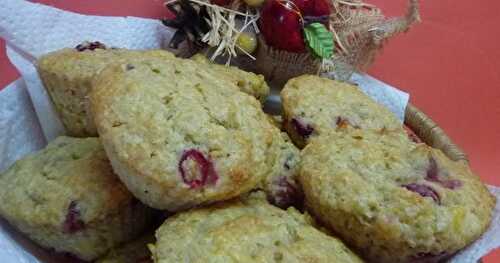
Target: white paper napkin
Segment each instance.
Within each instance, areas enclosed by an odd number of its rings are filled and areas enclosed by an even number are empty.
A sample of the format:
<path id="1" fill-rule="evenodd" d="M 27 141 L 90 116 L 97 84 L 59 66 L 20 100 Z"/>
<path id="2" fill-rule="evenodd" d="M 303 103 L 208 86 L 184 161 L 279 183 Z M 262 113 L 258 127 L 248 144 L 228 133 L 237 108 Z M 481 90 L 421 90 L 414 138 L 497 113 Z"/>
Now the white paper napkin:
<path id="1" fill-rule="evenodd" d="M 111 46 L 135 49 L 151 49 L 160 48 L 163 41 L 173 35 L 174 30 L 169 30 L 156 20 L 132 17 L 108 17 L 83 15 L 21 0 L 1 0 L 0 5 L 0 36 L 6 39 L 8 46 L 8 57 L 20 72 L 24 81 L 16 81 L 0 93 L 0 171 L 11 165 L 13 161 L 44 146 L 46 142 L 65 132 L 56 114 L 33 65 L 36 58 L 48 52 L 67 47 L 73 47 L 84 41 L 99 41 Z M 352 81 L 358 83 L 365 93 L 394 112 L 402 122 L 409 97 L 408 94 L 366 75 L 354 75 Z M 32 254 L 40 255 L 32 246 L 23 245 L 15 238 L 17 234 L 7 234 L 4 226 L 0 223 L 0 262 L 39 262 Z M 494 223 L 491 229 L 479 240 L 454 258 L 452 262 L 473 262 L 500 244 L 499 204 L 497 204 Z M 279 97 L 274 94 L 270 99 L 271 106 L 279 109 Z M 491 191 L 499 197 L 500 189 L 491 187 Z"/>

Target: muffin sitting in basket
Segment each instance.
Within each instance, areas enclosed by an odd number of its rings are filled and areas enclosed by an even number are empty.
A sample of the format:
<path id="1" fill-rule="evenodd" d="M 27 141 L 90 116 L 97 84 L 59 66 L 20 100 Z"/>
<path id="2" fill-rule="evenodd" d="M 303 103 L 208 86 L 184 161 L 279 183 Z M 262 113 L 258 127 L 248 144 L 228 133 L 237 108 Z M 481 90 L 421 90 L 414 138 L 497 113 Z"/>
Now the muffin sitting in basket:
<path id="1" fill-rule="evenodd" d="M 407 16 L 397 18 L 386 19 L 379 8 L 357 0 L 212 0 L 172 0 L 165 4 L 175 14 L 175 18 L 163 20 L 164 25 L 178 29 L 173 38 L 168 41 L 169 48 L 178 50 L 179 54 L 188 55 L 203 49 L 210 53 L 211 59 L 223 58 L 227 64 L 235 61 L 231 58 L 244 55 L 237 63 L 262 74 L 273 84 L 281 86 L 289 79 L 304 74 L 316 74 L 333 72 L 333 77 L 343 80 L 348 80 L 354 71 L 364 69 L 371 64 L 377 51 L 380 50 L 384 41 L 398 33 L 408 30 L 413 23 L 419 21 L 418 0 L 410 0 Z M 241 63 L 243 59 L 246 63 Z"/>

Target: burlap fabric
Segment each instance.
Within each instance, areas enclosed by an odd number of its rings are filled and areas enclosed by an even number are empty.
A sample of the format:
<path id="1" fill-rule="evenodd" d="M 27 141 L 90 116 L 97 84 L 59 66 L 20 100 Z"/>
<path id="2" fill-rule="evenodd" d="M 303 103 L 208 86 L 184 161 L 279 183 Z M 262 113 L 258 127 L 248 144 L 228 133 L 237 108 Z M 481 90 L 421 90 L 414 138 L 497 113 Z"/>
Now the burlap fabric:
<path id="1" fill-rule="evenodd" d="M 372 63 L 377 53 L 388 39 L 398 34 L 407 31 L 415 22 L 420 21 L 418 0 L 410 0 L 406 16 L 391 18 L 386 18 L 378 7 L 357 0 L 331 0 L 332 12 L 330 19 L 330 31 L 333 32 L 336 49 L 332 58 L 322 60 L 314 57 L 308 53 L 293 53 L 275 49 L 266 45 L 265 40 L 260 38 L 257 54 L 256 71 L 266 76 L 267 80 L 274 84 L 281 86 L 290 78 L 304 74 L 315 74 L 327 72 L 332 72 L 336 79 L 343 80 L 348 80 L 354 71 L 365 71 Z"/>

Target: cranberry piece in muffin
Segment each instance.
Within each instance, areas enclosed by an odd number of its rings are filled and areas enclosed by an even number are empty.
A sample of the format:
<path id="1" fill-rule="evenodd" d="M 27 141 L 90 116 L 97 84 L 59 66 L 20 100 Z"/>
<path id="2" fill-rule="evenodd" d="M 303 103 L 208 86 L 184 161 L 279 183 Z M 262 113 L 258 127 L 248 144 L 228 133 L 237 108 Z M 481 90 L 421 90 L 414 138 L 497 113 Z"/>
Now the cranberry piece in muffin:
<path id="1" fill-rule="evenodd" d="M 94 41 L 96 42 L 83 42 L 83 43 L 76 46 L 75 49 L 80 52 L 87 50 L 94 51 L 92 50 L 99 49 L 107 49 L 107 47 L 102 43 L 98 41 Z"/>
<path id="2" fill-rule="evenodd" d="M 403 127 L 405 131 L 407 134 L 408 138 L 412 141 L 416 143 L 423 143 L 423 142 L 408 126 L 404 125 L 403 126 Z"/>
<path id="3" fill-rule="evenodd" d="M 309 138 L 310 135 L 314 132 L 314 128 L 311 125 L 307 124 L 306 124 L 302 121 L 296 118 L 293 118 L 291 121 L 293 126 L 298 134 L 302 137 L 305 138 Z"/>
<path id="4" fill-rule="evenodd" d="M 290 206 L 300 207 L 304 200 L 303 194 L 296 184 L 289 181 L 292 179 L 286 176 L 278 178 L 274 183 L 275 187 L 275 192 L 271 198 L 267 197 L 269 201 L 277 206 L 282 208 L 286 208 Z"/>
<path id="5" fill-rule="evenodd" d="M 435 159 L 431 158 L 430 157 L 429 164 L 429 165 L 425 179 L 428 181 L 437 183 L 441 185 L 442 187 L 447 188 L 453 190 L 458 188 L 462 186 L 462 182 L 458 180 L 452 179 L 446 179 L 440 178 L 439 174 L 440 175 L 438 167 Z"/>
<path id="6" fill-rule="evenodd" d="M 436 203 L 440 204 L 440 198 L 438 193 L 431 187 L 426 185 L 414 183 L 410 183 L 412 184 L 403 185 L 403 187 L 410 191 L 417 193 L 422 196 L 425 197 L 429 197 L 433 199 Z"/>
<path id="7" fill-rule="evenodd" d="M 84 229 L 85 228 L 85 224 L 81 218 L 80 210 L 77 206 L 77 202 L 76 201 L 72 201 L 69 206 L 63 226 L 63 229 L 65 233 L 69 233 L 70 234 L 75 233 Z"/>
<path id="8" fill-rule="evenodd" d="M 189 185 L 193 189 L 205 186 L 207 184 L 215 184 L 218 178 L 218 176 L 214 168 L 211 160 L 207 158 L 199 151 L 195 149 L 191 149 L 184 152 L 179 163 L 179 171 L 185 184 Z M 194 167 L 187 167 L 189 160 L 193 161 L 199 169 L 191 169 Z"/>

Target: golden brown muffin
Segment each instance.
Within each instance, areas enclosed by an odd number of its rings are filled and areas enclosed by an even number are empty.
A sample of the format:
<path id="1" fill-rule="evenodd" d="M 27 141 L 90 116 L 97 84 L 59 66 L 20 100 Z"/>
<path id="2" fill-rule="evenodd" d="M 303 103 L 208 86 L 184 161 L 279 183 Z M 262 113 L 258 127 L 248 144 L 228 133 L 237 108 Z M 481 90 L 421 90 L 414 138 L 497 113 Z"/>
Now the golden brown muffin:
<path id="1" fill-rule="evenodd" d="M 236 67 L 232 66 L 228 66 L 216 64 L 211 62 L 208 58 L 201 54 L 195 54 L 191 59 L 209 67 L 221 77 L 226 79 L 234 83 L 244 92 L 255 97 L 262 103 L 266 100 L 268 96 L 270 91 L 269 87 L 265 81 L 263 75 L 257 74 L 250 72 L 244 71 Z"/>
<path id="2" fill-rule="evenodd" d="M 104 254 L 110 249 L 139 235 L 151 221 L 153 211 L 140 203 L 131 195 L 113 172 L 102 146 L 97 138 L 80 139 L 65 137 L 59 137 L 40 152 L 32 154 L 17 162 L 0 176 L 0 214 L 19 230 L 43 247 L 51 248 L 58 252 L 66 252 L 85 260 L 92 260 Z"/>
<path id="3" fill-rule="evenodd" d="M 302 152 L 302 161 L 299 179 L 305 193 L 306 205 L 310 212 L 368 260 L 376 262 L 436 262 L 448 257 L 474 241 L 486 230 L 490 223 L 495 200 L 476 175 L 472 173 L 466 164 L 451 161 L 440 151 L 421 144 L 412 143 L 403 132 L 395 131 L 356 130 L 348 132 L 335 132 L 313 139 Z"/>
<path id="4" fill-rule="evenodd" d="M 339 240 L 320 231 L 312 226 L 311 219 L 292 208 L 282 210 L 267 203 L 261 195 L 257 194 L 250 197 L 229 201 L 211 206 L 192 210 L 178 214 L 166 220 L 156 233 L 157 244 L 150 246 L 155 263 L 184 262 L 292 262 L 336 263 L 363 262 Z"/>
<path id="5" fill-rule="evenodd" d="M 403 133 L 402 124 L 393 113 L 383 106 L 374 101 L 355 86 L 345 83 L 310 75 L 305 75 L 289 80 L 281 92 L 281 96 L 283 111 L 285 128 L 296 145 L 302 148 L 306 145 L 309 139 L 347 125 L 353 127 L 363 129 L 400 129 Z"/>
<path id="6" fill-rule="evenodd" d="M 119 63 L 104 69 L 98 78 L 90 98 L 92 114 L 102 141 L 115 170 L 127 187 L 141 200 L 152 207 L 174 211 L 194 206 L 232 198 L 259 186 L 271 172 L 273 161 L 282 158 L 267 158 L 280 154 L 271 152 L 281 148 L 272 146 L 275 139 L 280 139 L 279 130 L 270 123 L 261 108 L 261 104 L 253 97 L 243 93 L 235 83 L 224 78 L 205 66 L 191 60 L 146 58 L 132 63 Z"/>
<path id="7" fill-rule="evenodd" d="M 47 54 L 39 59 L 37 65 L 37 69 L 44 85 L 63 124 L 66 129 L 68 135 L 79 137 L 84 137 L 97 136 L 95 127 L 87 116 L 87 104 L 86 99 L 92 87 L 92 80 L 95 75 L 108 65 L 118 60 L 132 60 L 136 57 L 151 56 L 166 59 L 174 56 L 167 52 L 158 50 L 146 51 L 136 51 L 121 49 L 107 49 L 102 45 L 92 49 L 88 48 L 73 49 L 67 48 Z"/>
<path id="8" fill-rule="evenodd" d="M 173 54 L 163 50 L 147 50 L 143 51 L 122 49 L 110 49 L 98 42 L 81 44 L 74 49 L 67 48 L 44 55 L 38 60 L 37 69 L 64 126 L 68 135 L 79 137 L 97 136 L 96 128 L 88 115 L 87 102 L 87 97 L 92 87 L 92 80 L 103 68 L 118 61 L 132 61 L 137 58 L 148 57 L 154 57 L 167 60 L 175 58 Z M 197 58 L 196 61 L 228 81 L 234 82 L 242 91 L 254 96 L 263 102 L 268 96 L 269 88 L 261 75 L 243 71 L 233 67 L 228 67 L 209 63 L 206 59 Z"/>

